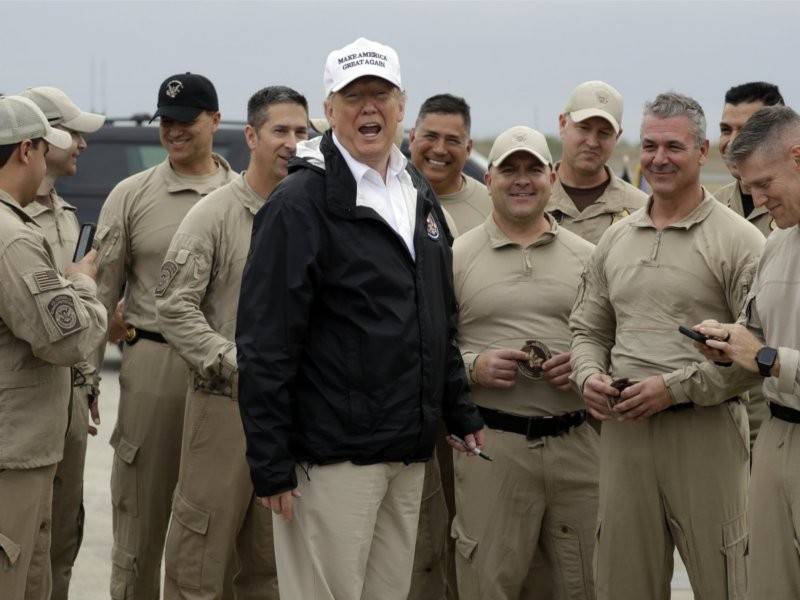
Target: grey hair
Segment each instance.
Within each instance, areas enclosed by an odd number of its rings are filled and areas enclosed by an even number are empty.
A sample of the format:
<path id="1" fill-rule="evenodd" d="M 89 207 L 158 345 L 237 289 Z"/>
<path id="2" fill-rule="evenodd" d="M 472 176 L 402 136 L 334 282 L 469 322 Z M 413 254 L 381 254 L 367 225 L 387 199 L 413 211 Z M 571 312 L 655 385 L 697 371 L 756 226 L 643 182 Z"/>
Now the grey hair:
<path id="1" fill-rule="evenodd" d="M 687 116 L 692 126 L 696 147 L 701 146 L 706 139 L 706 117 L 700 104 L 691 97 L 675 92 L 666 92 L 660 94 L 652 101 L 645 103 L 642 117 L 653 116 L 663 119 L 681 116 Z"/>
<path id="2" fill-rule="evenodd" d="M 728 157 L 731 162 L 738 163 L 744 161 L 758 150 L 765 147 L 776 150 L 782 149 L 779 143 L 786 134 L 793 130 L 797 131 L 799 140 L 795 140 L 800 144 L 800 116 L 791 107 L 777 105 L 762 108 L 753 114 L 746 122 L 728 149 Z"/>

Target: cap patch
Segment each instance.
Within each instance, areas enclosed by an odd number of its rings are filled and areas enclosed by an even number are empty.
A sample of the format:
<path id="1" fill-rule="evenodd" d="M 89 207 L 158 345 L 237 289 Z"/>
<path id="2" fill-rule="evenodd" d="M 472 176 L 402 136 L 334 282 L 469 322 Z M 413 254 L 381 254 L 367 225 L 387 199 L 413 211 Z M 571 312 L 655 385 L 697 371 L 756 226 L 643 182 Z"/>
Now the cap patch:
<path id="1" fill-rule="evenodd" d="M 177 97 L 184 87 L 182 82 L 177 80 L 173 80 L 167 83 L 165 93 L 166 95 L 173 99 Z"/>
<path id="2" fill-rule="evenodd" d="M 516 133 L 513 137 L 514 140 L 521 143 L 521 142 L 525 142 L 526 138 L 525 134 L 521 133 L 517 134 Z"/>
<path id="3" fill-rule="evenodd" d="M 601 92 L 596 92 L 596 97 L 599 103 L 604 104 L 608 104 L 609 100 L 608 96 Z"/>

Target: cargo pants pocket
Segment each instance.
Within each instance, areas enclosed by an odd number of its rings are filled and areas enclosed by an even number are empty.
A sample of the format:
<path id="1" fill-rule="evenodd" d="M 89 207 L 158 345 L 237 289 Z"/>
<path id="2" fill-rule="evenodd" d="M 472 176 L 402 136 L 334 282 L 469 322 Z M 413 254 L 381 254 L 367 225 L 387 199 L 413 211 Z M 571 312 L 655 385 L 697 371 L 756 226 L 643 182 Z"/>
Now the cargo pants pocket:
<path id="1" fill-rule="evenodd" d="M 591 590 L 591 582 L 587 581 L 584 560 L 584 554 L 578 532 L 570 526 L 563 524 L 550 530 L 550 535 L 552 539 L 558 567 L 559 574 L 566 596 L 570 600 L 585 600 L 592 597 Z"/>
<path id="2" fill-rule="evenodd" d="M 749 536 L 746 515 L 742 514 L 732 520 L 722 524 L 723 544 L 722 551 L 725 557 L 725 563 L 727 580 L 728 600 L 746 600 L 747 596 L 747 558 L 749 547 Z"/>
<path id="3" fill-rule="evenodd" d="M 137 573 L 137 568 L 135 556 L 119 546 L 115 544 L 112 550 L 112 565 L 110 585 L 110 595 L 113 600 L 132 600 L 134 597 L 134 586 Z"/>
<path id="4" fill-rule="evenodd" d="M 140 447 L 123 438 L 119 430 L 115 430 L 111 437 L 110 442 L 115 451 L 111 477 L 111 493 L 112 505 L 121 511 L 133 516 L 138 516 L 139 505 L 138 496 L 138 479 L 137 468 L 135 462 Z"/>
<path id="5" fill-rule="evenodd" d="M 174 496 L 172 511 L 172 517 L 167 538 L 165 552 L 165 569 L 168 576 L 177 583 L 179 587 L 190 589 L 200 589 L 202 585 L 203 569 L 205 559 L 206 539 L 211 514 L 192 504 L 178 492 Z"/>
<path id="6" fill-rule="evenodd" d="M 451 524 L 451 538 L 455 540 L 455 564 L 457 576 L 458 594 L 461 600 L 482 600 L 479 565 L 473 564 L 478 544 L 478 541 L 468 536 L 459 520 L 458 514 Z"/>
<path id="7" fill-rule="evenodd" d="M 21 553 L 21 547 L 15 542 L 0 532 L 0 568 L 4 571 L 9 571 L 13 569 Z"/>

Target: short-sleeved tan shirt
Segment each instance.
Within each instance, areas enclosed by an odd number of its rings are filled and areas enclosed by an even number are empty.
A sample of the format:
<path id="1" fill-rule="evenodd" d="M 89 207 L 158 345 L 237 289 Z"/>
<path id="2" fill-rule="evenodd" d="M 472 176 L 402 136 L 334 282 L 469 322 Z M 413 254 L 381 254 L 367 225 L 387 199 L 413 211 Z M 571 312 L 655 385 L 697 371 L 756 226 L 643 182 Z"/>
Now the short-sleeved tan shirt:
<path id="1" fill-rule="evenodd" d="M 0 189 L 0 470 L 34 468 L 53 464 L 62 459 L 70 393 L 70 366 L 86 358 L 105 339 L 106 311 L 96 297 L 95 282 L 81 273 L 64 277 L 59 273 L 51 248 L 35 223 L 9 194 Z"/>
<path id="2" fill-rule="evenodd" d="M 207 176 L 193 177 L 180 175 L 173 170 L 168 159 L 156 166 L 125 179 L 112 190 L 102 209 L 95 238 L 95 246 L 99 251 L 97 284 L 99 297 L 109 311 L 113 311 L 125 285 L 125 321 L 139 329 L 158 332 L 154 292 L 165 284 L 161 267 L 164 257 L 174 234 L 188 211 L 203 197 L 233 179 L 236 175 L 222 157 L 213 155 L 219 169 Z"/>
<path id="3" fill-rule="evenodd" d="M 173 238 L 163 264 L 161 280 L 166 284 L 159 287 L 155 297 L 160 331 L 188 363 L 196 375 L 195 384 L 213 392 L 235 395 L 232 376 L 237 370 L 235 340 L 236 316 L 243 269 L 249 250 L 254 216 L 266 201 L 255 193 L 242 175 L 202 199 L 189 211 Z"/>
<path id="4" fill-rule="evenodd" d="M 582 211 L 579 211 L 557 177 L 546 209 L 563 228 L 570 230 L 593 244 L 597 244 L 607 228 L 644 206 L 648 196 L 642 191 L 620 179 L 610 168 L 605 167 L 610 179 L 608 185 L 601 196 L 591 205 Z M 556 171 L 559 165 L 555 164 Z"/>
<path id="5" fill-rule="evenodd" d="M 468 371 L 479 354 L 488 350 L 504 348 L 521 349 L 530 338 L 541 341 L 554 353 L 570 351 L 569 315 L 577 293 L 582 273 L 594 246 L 559 226 L 550 218 L 551 230 L 525 249 L 513 242 L 501 231 L 490 214 L 482 225 L 459 237 L 454 244 L 454 285 L 459 308 L 458 342 Z M 477 405 L 523 416 L 541 416 L 561 414 L 584 408 L 577 393 L 560 391 L 543 381 L 534 381 L 520 374 L 514 387 L 509 390 L 488 389 L 472 383 L 472 399 Z"/>
<path id="6" fill-rule="evenodd" d="M 459 236 L 482 224 L 492 211 L 492 202 L 488 191 L 486 187 L 471 177 L 462 174 L 463 183 L 462 188 L 455 193 L 437 196 L 444 209 L 449 213 L 455 223 Z"/>
<path id="7" fill-rule="evenodd" d="M 717 404 L 753 385 L 747 377 L 736 379 L 734 372 L 705 361 L 688 338 L 678 332 L 678 325 L 692 326 L 707 318 L 732 323 L 738 316 L 748 293 L 765 240 L 757 229 L 704 191 L 704 199 L 690 215 L 660 231 L 656 229 L 649 214 L 651 203 L 609 228 L 598 244 L 584 274 L 580 292 L 571 316 L 573 380 L 581 391 L 587 378 L 594 373 L 609 373 L 613 376 L 640 380 L 661 373 L 675 403 Z"/>
<path id="8" fill-rule="evenodd" d="M 753 208 L 749 215 L 744 215 L 744 210 L 742 198 L 742 193 L 738 181 L 734 181 L 717 190 L 714 194 L 715 198 L 757 227 L 765 237 L 769 236 L 771 232 L 775 229 L 775 224 L 767 208 L 763 206 Z"/>

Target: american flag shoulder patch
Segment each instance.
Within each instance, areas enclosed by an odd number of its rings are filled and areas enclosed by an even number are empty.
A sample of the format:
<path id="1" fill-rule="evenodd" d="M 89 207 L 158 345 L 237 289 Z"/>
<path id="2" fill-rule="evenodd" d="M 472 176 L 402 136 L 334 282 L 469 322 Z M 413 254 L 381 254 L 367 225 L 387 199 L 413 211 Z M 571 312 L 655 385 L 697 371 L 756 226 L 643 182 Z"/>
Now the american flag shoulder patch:
<path id="1" fill-rule="evenodd" d="M 42 292 L 63 287 L 64 285 L 61 280 L 56 271 L 51 269 L 39 271 L 32 274 L 32 279 L 36 286 L 38 292 Z"/>

